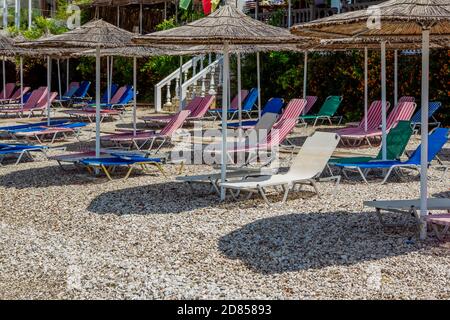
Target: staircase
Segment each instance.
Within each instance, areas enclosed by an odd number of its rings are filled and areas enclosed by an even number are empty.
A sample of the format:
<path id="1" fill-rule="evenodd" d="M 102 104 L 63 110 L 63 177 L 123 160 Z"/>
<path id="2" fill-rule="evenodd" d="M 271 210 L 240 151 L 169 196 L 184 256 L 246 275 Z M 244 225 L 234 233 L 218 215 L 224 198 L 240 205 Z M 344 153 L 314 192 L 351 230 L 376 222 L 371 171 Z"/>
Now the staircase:
<path id="1" fill-rule="evenodd" d="M 213 54 L 196 56 L 182 65 L 181 70 L 178 68 L 158 83 L 155 86 L 155 108 L 156 112 L 170 112 L 178 110 L 184 107 L 186 103 L 196 96 L 203 96 L 210 94 L 217 97 L 221 88 L 222 66 L 222 57 L 216 54 L 213 60 Z M 180 101 L 180 93 L 181 95 L 181 104 Z"/>

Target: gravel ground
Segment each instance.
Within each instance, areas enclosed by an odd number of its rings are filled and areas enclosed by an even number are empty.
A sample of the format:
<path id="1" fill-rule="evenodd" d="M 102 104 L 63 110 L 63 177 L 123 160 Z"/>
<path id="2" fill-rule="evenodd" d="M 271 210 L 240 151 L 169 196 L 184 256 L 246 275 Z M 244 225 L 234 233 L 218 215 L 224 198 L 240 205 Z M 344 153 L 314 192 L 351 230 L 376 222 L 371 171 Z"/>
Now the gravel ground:
<path id="1" fill-rule="evenodd" d="M 206 298 L 333 299 L 405 299 L 450 298 L 450 244 L 438 242 L 432 237 L 422 242 L 416 239 L 413 220 L 403 216 L 389 215 L 388 222 L 407 222 L 405 227 L 381 228 L 373 211 L 362 206 L 363 200 L 418 198 L 419 184 L 415 174 L 408 175 L 402 182 L 394 180 L 385 186 L 374 182 L 368 186 L 356 181 L 343 181 L 334 196 L 335 186 L 330 183 L 319 183 L 320 199 L 306 187 L 302 192 L 293 192 L 285 205 L 276 204 L 268 208 L 259 197 L 248 200 L 219 202 L 217 196 L 209 193 L 206 186 L 199 186 L 193 194 L 188 187 L 175 181 L 178 166 L 166 164 L 167 178 L 156 172 L 147 175 L 135 174 L 127 180 L 108 181 L 104 178 L 96 178 L 75 170 L 63 171 L 55 163 L 38 156 L 37 161 L 0 167 L 0 298 L 4 299 L 141 298 L 175 299 L 180 298 L 202 299 Z M 435 178 L 441 173 L 432 168 L 429 186 L 431 194 L 449 197 L 449 175 L 440 181 Z M 206 165 L 188 165 L 185 174 L 210 171 Z M 60 143 L 75 151 L 86 144 L 72 140 Z M 378 150 L 361 148 L 358 152 L 372 154 Z M 407 149 L 414 149 L 418 142 L 415 137 Z M 111 129 L 118 124 L 106 123 L 102 128 Z M 270 200 L 280 200 L 281 196 L 271 193 Z M 305 135 L 304 129 L 297 129 L 299 135 Z M 447 161 L 450 153 L 448 143 L 446 150 Z"/>

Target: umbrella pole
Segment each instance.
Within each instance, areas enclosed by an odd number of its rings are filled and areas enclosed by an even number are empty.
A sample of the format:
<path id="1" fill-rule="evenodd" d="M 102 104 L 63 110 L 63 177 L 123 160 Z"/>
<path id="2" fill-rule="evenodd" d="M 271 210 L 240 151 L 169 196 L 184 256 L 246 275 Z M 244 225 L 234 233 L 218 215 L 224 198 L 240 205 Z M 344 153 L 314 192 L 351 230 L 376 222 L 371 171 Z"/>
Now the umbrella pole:
<path id="1" fill-rule="evenodd" d="M 31 30 L 32 24 L 32 0 L 28 0 L 28 30 Z"/>
<path id="2" fill-rule="evenodd" d="M 108 56 L 106 57 L 107 71 L 107 103 L 110 103 L 111 88 L 110 85 L 110 65 L 109 67 L 110 57 Z"/>
<path id="3" fill-rule="evenodd" d="M 239 127 L 243 126 L 242 125 L 242 105 L 241 86 L 241 60 L 240 53 L 237 53 L 237 76 L 238 96 L 238 109 L 239 123 Z"/>
<path id="4" fill-rule="evenodd" d="M 398 101 L 398 50 L 394 50 L 394 105 L 397 105 Z"/>
<path id="5" fill-rule="evenodd" d="M 179 65 L 179 90 L 178 95 L 179 93 L 179 110 L 181 111 L 183 108 L 183 92 L 182 88 L 183 80 L 183 68 L 182 70 L 183 62 L 183 58 L 184 57 L 180 56 Z"/>
<path id="6" fill-rule="evenodd" d="M 70 59 L 68 58 L 66 62 L 66 88 L 67 92 L 69 90 L 70 82 Z"/>
<path id="7" fill-rule="evenodd" d="M 381 83 L 382 101 L 382 159 L 385 160 L 387 159 L 387 155 L 386 134 L 386 42 L 382 40 L 381 45 L 381 79 L 382 85 Z"/>
<path id="8" fill-rule="evenodd" d="M 58 57 L 57 62 L 58 79 L 58 87 L 59 93 L 59 97 L 62 97 L 62 88 L 61 79 L 60 64 L 60 60 Z"/>
<path id="9" fill-rule="evenodd" d="M 133 103 L 133 134 L 135 137 L 136 133 L 136 123 L 137 103 L 137 58 L 135 57 L 133 57 Z"/>
<path id="10" fill-rule="evenodd" d="M 365 129 L 366 133 L 368 129 L 367 121 L 368 121 L 367 117 L 368 107 L 368 49 L 367 46 L 364 50 L 364 115 Z"/>
<path id="11" fill-rule="evenodd" d="M 227 122 L 228 98 L 226 93 L 228 92 L 229 63 L 229 46 L 227 42 L 225 42 L 223 52 L 223 82 L 222 87 L 223 91 L 222 98 L 222 127 L 222 141 L 221 164 L 221 184 L 220 197 L 222 201 L 225 200 L 225 196 L 226 190 L 222 186 L 226 179 L 227 155 Z"/>
<path id="12" fill-rule="evenodd" d="M 307 91 L 307 83 L 308 65 L 308 53 L 306 50 L 304 53 L 304 66 L 303 83 L 303 99 L 306 99 Z"/>
<path id="13" fill-rule="evenodd" d="M 109 74 L 109 87 L 110 97 L 109 99 L 111 100 L 112 87 L 113 75 L 113 71 L 114 57 L 112 56 L 111 55 L 109 64 L 110 62 L 109 69 L 110 67 Z"/>
<path id="14" fill-rule="evenodd" d="M 23 56 L 20 56 L 20 80 L 21 96 L 20 103 L 22 111 L 23 109 Z"/>
<path id="15" fill-rule="evenodd" d="M 47 124 L 49 125 L 51 124 L 50 119 L 50 100 L 51 82 L 51 60 L 50 56 L 47 56 Z"/>
<path id="16" fill-rule="evenodd" d="M 288 0 L 288 19 L 287 24 L 288 22 L 288 28 L 292 27 L 291 26 L 291 14 L 292 16 L 291 9 L 291 0 Z"/>
<path id="17" fill-rule="evenodd" d="M 140 3 L 139 14 L 139 34 L 142 34 L 143 30 L 143 5 L 144 4 Z"/>
<path id="18" fill-rule="evenodd" d="M 96 89 L 95 93 L 96 109 L 96 138 L 95 153 L 97 158 L 100 157 L 100 48 L 98 45 L 96 48 Z"/>
<path id="19" fill-rule="evenodd" d="M 6 90 L 5 92 L 6 86 L 6 71 L 5 60 L 5 56 L 3 56 L 2 59 L 2 71 L 3 75 L 2 73 L 3 81 L 3 99 L 6 99 Z"/>
<path id="20" fill-rule="evenodd" d="M 427 188 L 428 144 L 428 115 L 429 93 L 429 45 L 430 29 L 422 30 L 422 62 L 421 107 L 421 158 L 420 181 L 420 214 L 423 219 L 427 214 L 427 202 L 428 192 Z M 421 229 L 420 236 L 421 240 L 426 238 L 427 227 L 426 223 L 423 223 Z"/>
<path id="21" fill-rule="evenodd" d="M 262 118 L 261 117 L 261 94 L 260 75 L 260 53 L 258 52 L 256 53 L 257 63 L 257 83 L 258 101 L 258 119 Z"/>

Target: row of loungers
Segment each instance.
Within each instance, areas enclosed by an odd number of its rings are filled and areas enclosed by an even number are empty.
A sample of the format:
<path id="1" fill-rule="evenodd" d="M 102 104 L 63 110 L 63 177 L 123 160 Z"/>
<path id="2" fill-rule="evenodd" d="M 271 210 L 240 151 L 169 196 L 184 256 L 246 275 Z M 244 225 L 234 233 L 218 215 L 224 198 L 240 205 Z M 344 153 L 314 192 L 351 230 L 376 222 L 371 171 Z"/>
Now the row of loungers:
<path id="1" fill-rule="evenodd" d="M 47 87 L 40 87 L 34 90 L 23 100 L 23 104 L 15 102 L 16 103 L 3 103 L 0 107 L 0 114 L 7 115 L 12 115 L 18 117 L 28 116 L 29 117 L 37 115 L 43 115 L 46 111 L 51 105 L 54 101 L 57 96 L 57 92 L 52 92 L 48 93 Z"/>

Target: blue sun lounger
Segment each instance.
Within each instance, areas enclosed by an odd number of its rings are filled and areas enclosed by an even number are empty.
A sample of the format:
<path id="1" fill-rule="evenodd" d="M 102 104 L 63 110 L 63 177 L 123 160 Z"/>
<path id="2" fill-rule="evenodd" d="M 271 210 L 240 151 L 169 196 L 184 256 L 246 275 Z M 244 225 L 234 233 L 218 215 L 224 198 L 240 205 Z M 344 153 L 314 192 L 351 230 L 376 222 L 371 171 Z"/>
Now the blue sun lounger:
<path id="1" fill-rule="evenodd" d="M 382 184 L 386 182 L 390 175 L 395 170 L 399 170 L 403 168 L 415 169 L 419 170 L 420 166 L 421 150 L 421 146 L 419 145 L 416 150 L 412 153 L 406 161 L 393 160 L 381 161 L 371 161 L 363 163 L 336 163 L 333 165 L 344 168 L 342 170 L 356 170 L 367 184 L 368 182 L 366 176 L 370 170 L 379 169 L 386 169 L 388 170 L 382 182 Z M 448 141 L 450 129 L 444 128 L 437 128 L 429 135 L 428 144 L 428 163 L 435 159 L 446 143 Z M 444 176 L 446 172 L 448 168 L 445 167 Z"/>
<path id="2" fill-rule="evenodd" d="M 429 102 L 428 107 L 428 114 L 429 120 L 433 121 L 428 123 L 430 124 L 428 125 L 435 125 L 436 127 L 440 127 L 440 122 L 435 119 L 434 115 L 438 109 L 442 106 L 442 102 L 433 101 L 435 102 Z M 421 109 L 419 109 L 413 116 L 411 119 L 411 124 L 414 131 L 418 131 L 418 129 L 421 125 Z"/>
<path id="3" fill-rule="evenodd" d="M 285 101 L 281 98 L 272 98 L 267 101 L 261 113 L 262 116 L 266 113 L 271 113 L 280 114 Z M 256 124 L 259 120 L 245 120 L 247 121 L 242 121 L 242 126 L 245 127 L 255 126 Z M 238 128 L 239 126 L 239 122 L 234 122 L 236 123 L 229 123 L 227 126 L 230 128 Z"/>
<path id="4" fill-rule="evenodd" d="M 242 103 L 242 115 L 247 115 L 248 118 L 251 118 L 251 114 L 252 110 L 255 105 L 258 98 L 258 92 L 256 88 L 252 88 L 248 94 L 246 98 Z M 212 109 L 208 111 L 215 119 L 219 118 L 220 120 L 222 116 L 222 109 Z M 228 108 L 227 113 L 229 117 L 229 120 L 232 120 L 237 114 L 238 116 L 239 110 L 237 109 L 229 109 Z"/>
<path id="5" fill-rule="evenodd" d="M 147 166 L 150 165 L 155 166 L 165 177 L 165 173 L 161 165 L 165 159 L 161 158 L 148 158 L 142 155 L 136 154 L 130 154 L 112 153 L 109 155 L 104 157 L 96 158 L 88 158 L 80 160 L 80 163 L 84 165 L 88 168 L 101 168 L 109 180 L 113 180 L 111 176 L 111 169 L 118 167 L 124 167 L 128 168 L 127 172 L 124 179 L 127 179 L 130 175 L 134 167 L 140 166 L 142 170 L 147 171 Z"/>
<path id="6" fill-rule="evenodd" d="M 29 128 L 36 127 L 45 126 L 47 125 L 47 121 L 43 122 L 33 123 L 18 125 L 8 126 L 0 127 L 0 131 L 8 132 L 14 130 Z M 68 122 L 68 120 L 52 120 L 50 123 L 50 125 L 60 125 Z"/>
<path id="7" fill-rule="evenodd" d="M 15 165 L 19 164 L 23 157 L 28 156 L 32 160 L 31 152 L 42 152 L 46 157 L 46 150 L 48 150 L 47 146 L 36 145 L 20 144 L 0 144 L 0 167 L 2 164 L 4 159 L 9 156 L 16 156 L 17 158 Z"/>

